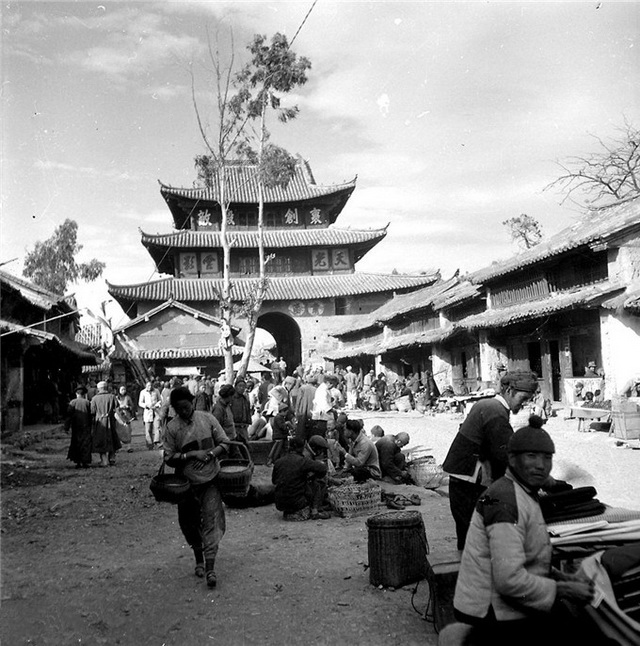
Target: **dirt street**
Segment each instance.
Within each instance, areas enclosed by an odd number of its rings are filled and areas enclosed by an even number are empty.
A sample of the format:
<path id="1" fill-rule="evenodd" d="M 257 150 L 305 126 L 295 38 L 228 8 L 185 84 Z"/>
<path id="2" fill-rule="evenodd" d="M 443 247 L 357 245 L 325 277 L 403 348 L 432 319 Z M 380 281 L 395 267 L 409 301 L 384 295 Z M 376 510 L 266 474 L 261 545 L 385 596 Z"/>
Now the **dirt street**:
<path id="1" fill-rule="evenodd" d="M 110 644 L 162 646 L 216 644 L 240 645 L 301 644 L 435 645 L 438 641 L 433 626 L 422 618 L 429 598 L 426 582 L 421 582 L 412 604 L 413 584 L 396 590 L 376 588 L 369 583 L 366 518 L 285 523 L 273 506 L 242 510 L 227 509 L 227 529 L 217 561 L 218 587 L 211 591 L 193 573 L 192 556 L 178 529 L 175 506 L 155 502 L 147 485 L 159 465 L 160 453 L 147 451 L 139 427 L 135 427 L 133 453 L 119 453 L 116 467 L 78 470 L 65 458 L 69 439 L 63 432 L 22 449 L 6 442 L 2 448 L 2 570 L 1 635 L 3 644 L 51 646 Z M 578 434 L 574 421 L 552 420 L 548 427 L 556 441 L 561 475 L 572 475 L 578 483 L 593 481 L 604 503 L 638 508 L 637 489 L 640 452 L 619 447 L 604 434 Z M 411 446 L 427 447 L 440 463 L 461 420 L 454 415 L 427 417 L 414 413 L 364 413 L 366 429 L 380 423 L 387 433 L 405 430 L 411 434 Z M 423 513 L 433 563 L 456 558 L 454 532 L 445 493 L 410 487 L 396 487 L 404 493 L 420 493 Z M 256 466 L 255 481 L 269 481 L 270 468 Z"/>

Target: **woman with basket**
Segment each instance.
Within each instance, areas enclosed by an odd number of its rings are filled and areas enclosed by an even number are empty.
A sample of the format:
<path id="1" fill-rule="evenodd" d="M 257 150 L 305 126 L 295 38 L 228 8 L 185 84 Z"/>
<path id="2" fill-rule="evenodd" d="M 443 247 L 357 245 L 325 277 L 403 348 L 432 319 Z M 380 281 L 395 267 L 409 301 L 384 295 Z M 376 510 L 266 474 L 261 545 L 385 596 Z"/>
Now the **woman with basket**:
<path id="1" fill-rule="evenodd" d="M 164 443 L 164 459 L 167 465 L 174 468 L 177 474 L 185 476 L 192 485 L 186 497 L 178 503 L 178 520 L 183 535 L 193 550 L 196 562 L 195 573 L 198 577 L 206 576 L 207 587 L 214 588 L 217 582 L 214 567 L 220 541 L 227 529 L 222 498 L 216 482 L 216 477 L 220 471 L 219 458 L 227 454 L 230 440 L 215 417 L 210 413 L 194 410 L 193 396 L 187 387 L 177 387 L 170 393 L 170 403 L 177 415 L 167 425 Z"/>

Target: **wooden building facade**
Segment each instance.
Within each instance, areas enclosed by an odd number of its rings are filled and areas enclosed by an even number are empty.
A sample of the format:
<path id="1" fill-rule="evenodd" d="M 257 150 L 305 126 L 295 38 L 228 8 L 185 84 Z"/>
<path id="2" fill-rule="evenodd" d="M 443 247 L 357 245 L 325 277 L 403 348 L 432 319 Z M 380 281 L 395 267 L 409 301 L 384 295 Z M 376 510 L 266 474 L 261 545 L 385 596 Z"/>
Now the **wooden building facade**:
<path id="1" fill-rule="evenodd" d="M 407 296 L 397 297 L 371 315 L 371 326 L 378 326 L 377 338 L 367 345 L 365 331 L 352 328 L 337 333 L 342 345 L 334 356 L 343 361 L 367 352 L 377 364 L 397 373 L 431 370 L 439 386 L 452 385 L 456 392 L 466 388 L 471 391 L 496 385 L 498 364 L 504 364 L 508 369 L 526 368 L 538 373 L 542 393 L 551 400 L 571 403 L 575 382 L 582 381 L 591 389 L 599 388 L 609 397 L 615 394 L 628 379 L 640 372 L 640 322 L 637 305 L 640 288 L 640 197 L 586 213 L 582 219 L 534 248 L 471 274 L 463 280 L 456 277 Z M 595 362 L 600 376 L 590 376 L 585 370 L 590 362 Z"/>

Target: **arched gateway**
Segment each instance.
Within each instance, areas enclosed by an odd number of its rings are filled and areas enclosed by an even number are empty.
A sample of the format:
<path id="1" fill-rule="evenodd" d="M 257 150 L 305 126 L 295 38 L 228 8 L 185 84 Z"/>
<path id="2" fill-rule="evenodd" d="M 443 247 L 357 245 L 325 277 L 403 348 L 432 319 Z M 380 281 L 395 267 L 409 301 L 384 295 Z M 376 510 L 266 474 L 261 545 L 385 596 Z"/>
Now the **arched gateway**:
<path id="1" fill-rule="evenodd" d="M 276 342 L 278 355 L 284 359 L 287 365 L 287 372 L 289 373 L 302 362 L 302 355 L 301 332 L 300 328 L 293 318 L 285 314 L 277 312 L 270 312 L 260 316 L 258 320 L 257 326 L 269 332 Z"/>

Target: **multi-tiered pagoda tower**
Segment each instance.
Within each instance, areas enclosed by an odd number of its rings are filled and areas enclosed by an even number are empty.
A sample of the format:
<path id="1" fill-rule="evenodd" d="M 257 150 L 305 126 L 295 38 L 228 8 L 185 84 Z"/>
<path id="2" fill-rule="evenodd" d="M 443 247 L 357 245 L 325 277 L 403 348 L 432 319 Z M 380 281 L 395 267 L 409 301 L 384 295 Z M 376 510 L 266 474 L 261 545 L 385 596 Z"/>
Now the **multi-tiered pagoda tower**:
<path id="1" fill-rule="evenodd" d="M 341 229 L 333 226 L 355 187 L 356 180 L 336 185 L 317 185 L 307 163 L 299 158 L 294 177 L 286 188 L 265 189 L 264 232 L 265 255 L 271 256 L 265 270 L 270 281 L 257 325 L 271 333 L 288 366 L 318 361 L 335 342 L 328 335 L 338 327 L 343 328 L 349 316 L 364 316 L 397 294 L 433 283 L 437 275 L 416 276 L 355 273 L 355 263 L 386 236 L 387 228 L 368 230 Z M 157 281 L 134 285 L 108 285 L 109 292 L 133 320 L 118 331 L 118 335 L 140 358 L 157 363 L 157 367 L 187 363 L 211 367 L 222 364 L 215 335 L 219 333 L 219 297 L 223 282 L 222 266 L 221 209 L 216 188 L 175 188 L 161 183 L 161 192 L 173 216 L 174 232 L 162 234 L 142 233 L 142 242 L 152 257 L 159 272 L 168 276 Z M 255 167 L 239 164 L 229 168 L 228 194 L 230 199 L 226 232 L 231 244 L 230 263 L 233 301 L 241 302 L 254 287 L 259 274 L 257 221 L 258 213 L 258 187 Z M 233 320 L 240 330 L 237 343 L 242 344 L 244 319 Z"/>

